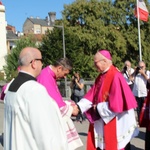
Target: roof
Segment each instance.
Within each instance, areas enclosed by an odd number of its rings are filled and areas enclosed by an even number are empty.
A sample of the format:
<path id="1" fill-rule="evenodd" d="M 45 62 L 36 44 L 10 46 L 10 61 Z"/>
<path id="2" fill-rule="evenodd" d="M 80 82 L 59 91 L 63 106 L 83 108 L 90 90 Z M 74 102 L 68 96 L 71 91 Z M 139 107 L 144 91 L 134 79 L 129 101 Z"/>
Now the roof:
<path id="1" fill-rule="evenodd" d="M 26 18 L 29 20 L 34 24 L 37 24 L 43 26 L 49 26 L 47 20 L 46 19 L 42 19 L 32 18 Z"/>
<path id="2" fill-rule="evenodd" d="M 41 34 L 34 34 L 34 36 L 38 41 L 42 41 L 42 39 L 43 35 Z"/>
<path id="3" fill-rule="evenodd" d="M 6 37 L 7 35 L 7 40 L 9 40 L 14 39 L 12 40 L 16 39 L 17 41 L 18 37 L 13 31 L 11 31 L 7 30 L 7 34 Z"/>
<path id="4" fill-rule="evenodd" d="M 44 35 L 40 34 L 29 34 L 31 33 L 23 35 L 26 37 L 31 37 L 32 39 L 33 40 L 38 41 L 42 41 L 42 39 Z"/>

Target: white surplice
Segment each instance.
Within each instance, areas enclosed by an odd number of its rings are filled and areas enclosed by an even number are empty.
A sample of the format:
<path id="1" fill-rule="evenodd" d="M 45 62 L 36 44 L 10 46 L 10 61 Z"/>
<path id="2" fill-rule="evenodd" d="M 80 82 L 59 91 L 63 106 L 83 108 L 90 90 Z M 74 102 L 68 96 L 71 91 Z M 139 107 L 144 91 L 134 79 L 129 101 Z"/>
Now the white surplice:
<path id="1" fill-rule="evenodd" d="M 125 111 L 121 113 L 116 113 L 112 112 L 109 108 L 108 102 L 102 102 L 97 105 L 97 109 L 99 114 L 101 118 L 98 120 L 94 122 L 94 127 L 95 145 L 97 147 L 101 147 L 99 148 L 103 149 L 105 148 L 104 137 L 104 123 L 108 123 L 115 117 L 116 117 L 116 121 L 117 137 L 118 149 L 121 149 L 125 147 L 128 142 L 134 137 L 138 135 L 139 131 L 137 127 L 137 124 L 135 118 L 135 114 L 134 109 L 131 109 L 127 111 Z M 92 103 L 86 99 L 84 98 L 79 101 L 78 104 L 83 114 L 85 112 L 92 107 Z"/>
<path id="2" fill-rule="evenodd" d="M 40 84 L 35 81 L 30 80 L 21 85 L 19 89 L 15 92 L 7 91 L 4 101 L 5 112 L 4 121 L 4 150 L 68 150 L 68 145 L 67 138 L 64 127 L 61 115 L 58 107 L 54 100 L 49 96 L 45 88 Z"/>

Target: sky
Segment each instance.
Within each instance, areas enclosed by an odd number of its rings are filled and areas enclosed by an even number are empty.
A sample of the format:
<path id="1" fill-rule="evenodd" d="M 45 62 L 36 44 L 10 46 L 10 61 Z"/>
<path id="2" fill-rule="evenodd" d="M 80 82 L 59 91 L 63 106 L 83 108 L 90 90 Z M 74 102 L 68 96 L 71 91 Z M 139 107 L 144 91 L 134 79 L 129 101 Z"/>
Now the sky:
<path id="1" fill-rule="evenodd" d="M 16 31 L 18 31 L 22 32 L 22 28 L 24 23 L 27 18 L 32 16 L 33 17 L 35 18 L 38 17 L 42 19 L 45 19 L 46 16 L 48 16 L 48 12 L 56 12 L 56 19 L 61 19 L 62 17 L 61 11 L 64 10 L 64 4 L 70 4 L 74 2 L 76 0 L 41 0 L 43 1 L 35 0 L 0 0 L 5 7 L 5 12 L 7 24 L 14 26 L 16 29 Z"/>

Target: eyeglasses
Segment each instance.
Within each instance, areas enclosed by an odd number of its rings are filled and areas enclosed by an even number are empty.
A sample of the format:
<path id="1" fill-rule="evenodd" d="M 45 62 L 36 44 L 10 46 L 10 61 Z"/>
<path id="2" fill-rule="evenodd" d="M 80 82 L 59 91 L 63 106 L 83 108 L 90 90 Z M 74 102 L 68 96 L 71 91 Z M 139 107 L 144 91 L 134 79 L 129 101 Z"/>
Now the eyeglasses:
<path id="1" fill-rule="evenodd" d="M 43 60 L 41 59 L 36 58 L 38 59 L 34 59 L 29 63 L 32 63 L 34 61 L 41 61 L 42 64 Z"/>
<path id="2" fill-rule="evenodd" d="M 103 61 L 103 59 L 100 60 L 93 63 L 96 64 L 101 61 Z"/>

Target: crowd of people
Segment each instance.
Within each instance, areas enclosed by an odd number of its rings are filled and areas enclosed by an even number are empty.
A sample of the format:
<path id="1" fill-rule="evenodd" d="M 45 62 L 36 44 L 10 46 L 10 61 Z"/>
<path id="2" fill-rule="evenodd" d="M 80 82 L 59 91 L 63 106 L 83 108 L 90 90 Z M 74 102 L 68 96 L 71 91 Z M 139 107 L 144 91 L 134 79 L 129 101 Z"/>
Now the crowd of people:
<path id="1" fill-rule="evenodd" d="M 25 150 L 74 150 L 82 146 L 83 144 L 80 138 L 72 120 L 72 116 L 76 116 L 76 121 L 83 122 L 86 118 L 89 122 L 89 128 L 87 137 L 86 150 L 131 150 L 130 143 L 131 139 L 138 135 L 139 132 L 140 118 L 143 106 L 146 98 L 150 98 L 150 92 L 148 95 L 147 83 L 150 83 L 150 72 L 146 69 L 146 65 L 144 61 L 139 61 L 138 66 L 133 69 L 129 60 L 125 61 L 122 71 L 119 71 L 113 64 L 113 58 L 108 50 L 98 50 L 93 59 L 95 67 L 99 73 L 94 83 L 87 93 L 85 93 L 84 86 L 84 81 L 79 72 L 74 72 L 70 86 L 72 93 L 71 100 L 64 100 L 62 97 L 57 84 L 57 80 L 64 78 L 69 74 L 72 69 L 72 62 L 67 58 L 61 58 L 55 61 L 54 64 L 51 64 L 42 69 L 42 55 L 39 49 L 31 47 L 27 47 L 22 49 L 18 58 L 19 66 L 18 76 L 5 86 L 2 95 L 4 99 L 4 150 L 14 150 L 18 149 Z M 150 136 L 150 130 L 146 126 L 145 150 L 150 150 L 149 138 Z M 135 111 L 137 111 L 137 120 L 136 115 Z"/>
<path id="2" fill-rule="evenodd" d="M 137 105 L 136 111 L 137 113 L 137 121 L 140 127 L 141 123 L 140 122 L 146 118 L 141 118 L 141 116 L 146 116 L 145 114 L 143 115 L 143 113 L 147 113 L 149 110 L 149 108 L 144 108 L 146 104 L 147 106 L 149 105 L 145 102 L 149 103 L 150 99 L 149 86 L 148 86 L 150 82 L 150 71 L 148 70 L 146 70 L 146 65 L 144 61 L 139 61 L 137 67 L 134 68 L 136 69 L 131 68 L 131 62 L 127 60 L 125 63 L 124 67 L 122 71 L 122 73 L 126 80 L 128 84 L 131 88 L 132 92 L 136 99 Z M 149 129 L 147 124 L 146 122 L 144 126 L 142 123 L 142 127 L 146 127 L 145 145 L 145 150 L 149 150 L 150 148 L 149 137 L 150 139 L 150 127 Z M 149 114 L 148 113 L 146 120 L 147 118 L 147 123 L 149 119 Z M 144 112 L 142 112 L 142 108 L 146 111 Z M 129 83 L 132 83 L 132 85 L 131 87 Z M 148 99 L 147 97 L 148 95 Z"/>

